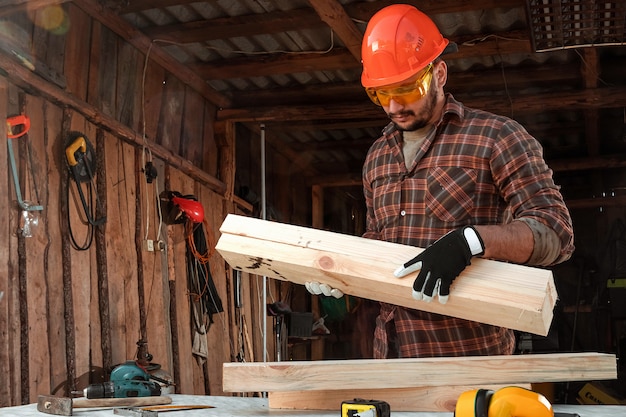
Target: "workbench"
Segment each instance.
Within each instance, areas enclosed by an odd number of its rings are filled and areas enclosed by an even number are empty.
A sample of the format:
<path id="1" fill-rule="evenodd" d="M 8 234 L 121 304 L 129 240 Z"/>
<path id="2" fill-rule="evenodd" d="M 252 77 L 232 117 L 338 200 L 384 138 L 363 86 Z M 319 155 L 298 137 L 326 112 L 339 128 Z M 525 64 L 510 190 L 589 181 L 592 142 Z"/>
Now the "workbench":
<path id="1" fill-rule="evenodd" d="M 269 416 L 292 417 L 306 416 L 317 417 L 340 417 L 340 411 L 326 411 L 270 409 L 266 398 L 214 396 L 204 396 L 172 394 L 172 404 L 181 405 L 195 404 L 200 405 L 210 405 L 216 407 L 211 409 L 204 409 L 168 412 L 163 416 L 172 417 L 209 417 L 213 416 L 226 417 L 258 417 Z M 576 413 L 581 417 L 626 417 L 626 406 L 602 405 L 557 405 L 554 406 L 555 412 Z M 31 416 L 42 417 L 48 415 L 37 411 L 36 404 L 27 404 L 29 405 L 0 408 L 0 416 L 22 417 Z M 72 415 L 86 417 L 107 417 L 116 416 L 112 409 L 89 409 L 75 408 Z M 453 412 L 430 412 L 426 413 L 418 412 L 395 412 L 391 409 L 393 417 L 453 417 Z"/>

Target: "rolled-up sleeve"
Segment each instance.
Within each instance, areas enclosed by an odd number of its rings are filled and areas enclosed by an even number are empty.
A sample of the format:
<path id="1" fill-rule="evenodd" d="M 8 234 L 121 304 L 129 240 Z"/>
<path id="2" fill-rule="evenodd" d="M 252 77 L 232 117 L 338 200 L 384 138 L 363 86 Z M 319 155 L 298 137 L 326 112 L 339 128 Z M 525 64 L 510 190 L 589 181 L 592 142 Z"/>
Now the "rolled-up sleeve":
<path id="1" fill-rule="evenodd" d="M 491 160 L 494 179 L 509 207 L 512 219 L 524 221 L 531 228 L 535 241 L 533 254 L 527 264 L 546 266 L 557 264 L 570 258 L 574 250 L 574 236 L 571 218 L 559 188 L 554 182 L 553 173 L 543 158 L 543 151 L 540 143 L 515 121 L 511 120 L 502 126 L 500 136 L 495 144 Z"/>

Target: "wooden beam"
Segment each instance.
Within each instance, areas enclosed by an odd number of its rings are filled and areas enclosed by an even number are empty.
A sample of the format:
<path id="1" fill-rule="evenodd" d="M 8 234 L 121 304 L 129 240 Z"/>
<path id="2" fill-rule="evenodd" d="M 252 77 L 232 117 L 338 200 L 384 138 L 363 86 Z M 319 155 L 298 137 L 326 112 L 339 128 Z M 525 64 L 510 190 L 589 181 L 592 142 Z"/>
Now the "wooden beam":
<path id="1" fill-rule="evenodd" d="M 493 356 L 451 357 L 392 359 L 370 359 L 249 363 L 223 363 L 223 387 L 225 392 L 287 391 L 308 391 L 346 389 L 391 389 L 459 385 L 480 385 L 601 380 L 617 379 L 616 355 L 611 354 L 587 353 L 561 353 Z"/>
<path id="2" fill-rule="evenodd" d="M 204 79 L 211 80 L 256 77 L 283 74 L 291 74 L 301 72 L 310 72 L 351 68 L 358 68 L 360 65 L 351 54 L 346 52 L 344 48 L 335 48 L 334 50 L 323 54 L 315 52 L 291 54 L 268 54 L 249 56 L 225 60 L 212 61 L 206 63 L 202 62 L 189 65 L 189 68 Z"/>
<path id="3" fill-rule="evenodd" d="M 318 281 L 339 289 L 344 293 L 360 297 L 533 333 L 545 336 L 549 329 L 557 296 L 551 271 L 543 269 L 476 258 L 453 283 L 448 303 L 418 301 L 412 298 L 412 286 L 416 273 L 400 279 L 393 277 L 393 270 L 423 250 L 410 246 L 347 235 L 321 230 L 229 214 L 220 228 L 221 235 L 215 248 L 233 268 L 255 274 L 302 284 L 308 281 Z"/>
<path id="4" fill-rule="evenodd" d="M 527 94 L 511 96 L 511 102 L 499 95 L 484 97 L 474 97 L 461 95 L 456 98 L 462 101 L 465 105 L 504 115 L 544 112 L 552 110 L 565 109 L 573 110 L 580 109 L 617 108 L 626 106 L 626 87 L 604 87 L 594 89 L 538 94 Z M 239 109 L 224 109 L 217 112 L 220 120 L 232 119 L 238 121 L 288 121 L 362 119 L 380 118 L 384 114 L 381 108 L 374 105 L 367 100 L 360 103 L 346 104 L 342 103 L 336 104 L 329 103 L 325 106 L 288 106 L 262 107 Z"/>
<path id="5" fill-rule="evenodd" d="M 524 2 L 520 0 L 488 0 L 470 1 L 448 0 L 427 1 L 421 0 L 406 0 L 401 3 L 411 4 L 416 7 L 426 14 L 434 18 L 439 14 L 456 13 L 497 8 L 505 8 L 524 7 Z M 389 5 L 398 3 L 398 0 L 380 0 L 369 2 L 355 2 L 345 6 L 348 13 L 352 18 L 364 21 L 368 21 L 373 15 L 377 11 Z"/>
<path id="6" fill-rule="evenodd" d="M 486 389 L 497 390 L 506 386 L 502 385 L 483 385 L 465 386 L 452 385 L 440 387 L 424 387 L 410 388 L 358 390 L 348 389 L 307 391 L 268 392 L 268 408 L 275 409 L 320 410 L 340 410 L 342 402 L 353 398 L 382 399 L 388 403 L 393 411 L 439 412 L 454 411 L 458 397 L 464 392 L 476 389 Z M 531 384 L 516 384 L 516 386 L 532 390 Z"/>
<path id="7" fill-rule="evenodd" d="M 170 41 L 183 44 L 187 43 L 202 42 L 239 37 L 250 37 L 258 35 L 295 31 L 323 26 L 325 24 L 314 11 L 308 8 L 286 11 L 278 11 L 238 16 L 232 16 L 207 20 L 193 21 L 168 25 L 147 27 L 142 31 L 150 38 Z"/>
<path id="8" fill-rule="evenodd" d="M 581 85 L 581 76 L 579 71 L 570 65 L 543 65 L 539 67 L 527 68 L 508 68 L 504 74 L 501 68 L 485 69 L 479 74 L 472 71 L 455 71 L 451 66 L 445 89 L 456 96 L 466 95 L 478 91 L 485 92 L 489 91 L 500 92 L 507 90 L 514 95 L 521 90 L 528 89 L 529 84 L 535 87 L 551 87 L 557 83 L 577 88 Z M 263 103 L 268 106 L 307 103 L 313 103 L 324 105 L 329 102 L 335 102 L 339 96 L 344 101 L 366 101 L 367 97 L 365 91 L 360 82 L 350 82 L 348 83 L 330 83 L 321 88 L 318 84 L 291 86 L 283 88 L 274 88 L 266 90 L 240 91 L 233 93 L 232 103 L 234 108 L 252 107 L 258 103 Z M 528 76 L 532 71 L 532 81 Z"/>
<path id="9" fill-rule="evenodd" d="M 335 0 L 308 0 L 309 3 L 315 10 L 324 22 L 328 24 L 332 31 L 336 33 L 353 56 L 356 62 L 360 64 L 361 58 L 361 46 L 363 35 L 350 18 L 341 4 Z"/>
<path id="10" fill-rule="evenodd" d="M 360 61 L 356 60 L 352 52 L 344 48 L 335 47 L 332 51 L 324 53 L 318 51 L 302 52 L 295 54 L 274 54 L 258 55 L 246 57 L 195 63 L 190 67 L 197 73 L 208 80 L 230 79 L 239 77 L 266 76 L 328 69 L 339 70 L 352 70 L 361 68 Z M 446 61 L 450 62 L 457 59 L 463 59 L 515 53 L 530 53 L 530 42 L 526 39 L 516 39 L 522 36 L 520 31 L 497 34 L 492 37 L 480 35 L 474 36 L 482 40 L 471 45 L 460 45 L 458 52 L 446 56 Z M 483 74 L 477 79 L 484 79 Z"/>

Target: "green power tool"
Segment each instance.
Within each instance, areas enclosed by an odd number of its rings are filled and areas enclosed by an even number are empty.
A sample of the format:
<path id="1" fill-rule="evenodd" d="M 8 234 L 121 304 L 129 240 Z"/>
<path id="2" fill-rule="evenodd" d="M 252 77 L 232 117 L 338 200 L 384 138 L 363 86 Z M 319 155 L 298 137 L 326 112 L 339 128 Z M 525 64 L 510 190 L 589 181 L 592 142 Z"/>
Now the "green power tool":
<path id="1" fill-rule="evenodd" d="M 150 375 L 134 361 L 128 361 L 115 367 L 110 375 L 109 382 L 91 384 L 83 390 L 84 396 L 89 399 L 94 398 L 121 398 L 138 397 L 157 396 L 161 394 L 161 388 L 159 384 L 151 379 L 156 379 Z"/>

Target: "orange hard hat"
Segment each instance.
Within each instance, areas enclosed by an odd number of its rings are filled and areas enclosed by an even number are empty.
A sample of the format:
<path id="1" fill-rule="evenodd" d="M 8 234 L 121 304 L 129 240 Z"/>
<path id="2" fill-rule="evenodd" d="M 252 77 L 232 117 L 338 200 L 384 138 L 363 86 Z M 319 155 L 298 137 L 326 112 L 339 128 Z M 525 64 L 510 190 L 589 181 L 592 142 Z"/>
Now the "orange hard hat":
<path id="1" fill-rule="evenodd" d="M 443 53 L 449 45 L 456 47 L 443 37 L 435 24 L 428 16 L 411 5 L 401 4 L 395 4 L 384 8 L 377 12 L 368 23 L 364 36 L 362 46 L 362 56 L 363 70 L 361 79 L 362 85 L 366 88 L 379 87 L 395 84 L 406 80 L 416 74 Z"/>

